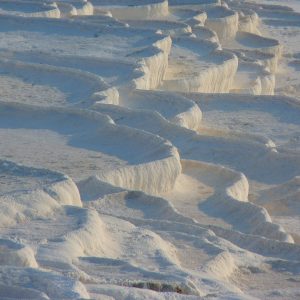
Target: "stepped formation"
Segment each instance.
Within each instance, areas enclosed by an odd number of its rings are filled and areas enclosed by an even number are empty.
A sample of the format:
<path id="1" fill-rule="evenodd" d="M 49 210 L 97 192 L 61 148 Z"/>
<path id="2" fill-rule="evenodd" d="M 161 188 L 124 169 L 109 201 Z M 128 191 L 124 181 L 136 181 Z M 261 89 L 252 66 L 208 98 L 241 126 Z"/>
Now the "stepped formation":
<path id="1" fill-rule="evenodd" d="M 0 0 L 0 299 L 300 299 L 300 51 L 300 5 L 294 0 L 282 5 L 281 1 L 207 0 Z"/>

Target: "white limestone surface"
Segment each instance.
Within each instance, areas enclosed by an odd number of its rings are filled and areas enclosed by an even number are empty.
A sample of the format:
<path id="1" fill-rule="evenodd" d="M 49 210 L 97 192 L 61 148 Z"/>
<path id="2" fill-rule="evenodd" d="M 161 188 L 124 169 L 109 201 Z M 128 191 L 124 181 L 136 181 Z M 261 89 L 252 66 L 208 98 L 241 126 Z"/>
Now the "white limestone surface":
<path id="1" fill-rule="evenodd" d="M 115 0 L 111 1 L 103 0 L 91 0 L 92 3 L 94 6 L 96 14 L 98 10 L 107 10 L 111 12 L 113 16 L 119 19 L 151 19 L 160 18 L 164 17 L 168 15 L 168 1 L 164 0 L 147 0 L 142 2 L 135 0 L 121 0 L 123 1 Z"/>
<path id="2" fill-rule="evenodd" d="M 235 74 L 237 70 L 238 64 L 237 58 L 234 54 L 222 51 L 218 43 L 192 37 L 179 37 L 174 39 L 169 59 L 169 67 L 162 83 L 162 88 L 165 90 L 169 90 L 181 92 L 228 92 L 232 83 Z"/>
<path id="3" fill-rule="evenodd" d="M 1 149 L 3 157 L 13 157 L 15 161 L 25 164 L 35 161 L 31 165 L 52 169 L 68 173 L 76 180 L 82 179 L 86 176 L 96 175 L 104 181 L 124 187 L 135 189 L 146 189 L 154 193 L 161 190 L 166 190 L 172 187 L 181 167 L 176 149 L 164 139 L 141 131 L 130 129 L 126 127 L 120 128 L 107 116 L 91 111 L 57 108 L 46 108 L 21 104 L 2 102 L 1 107 L 1 134 L 2 138 Z M 130 141 L 131 139 L 136 140 L 140 139 L 141 147 L 136 149 Z M 31 146 L 23 149 L 29 141 Z M 116 134 L 122 136 L 122 140 L 118 138 Z M 39 117 L 33 118 L 36 113 Z M 159 158 L 154 154 L 159 153 Z M 149 182 L 151 178 L 153 185 Z M 165 177 L 163 181 L 161 176 Z M 63 159 L 64 163 L 60 164 Z M 156 173 L 160 168 L 160 172 Z"/>
<path id="4" fill-rule="evenodd" d="M 10 1 L 6 0 L 0 0 L 0 14 L 21 16 L 24 17 L 38 17 L 57 18 L 61 18 L 61 13 L 56 3 L 51 1 L 47 2 L 31 1 L 14 0 Z"/>
<path id="5" fill-rule="evenodd" d="M 300 81 L 299 76 L 300 10 L 296 0 L 279 1 L 201 0 L 0 0 L 0 299 L 94 299 L 98 300 L 159 299 L 299 299 L 300 259 L 299 177 L 300 173 Z"/>

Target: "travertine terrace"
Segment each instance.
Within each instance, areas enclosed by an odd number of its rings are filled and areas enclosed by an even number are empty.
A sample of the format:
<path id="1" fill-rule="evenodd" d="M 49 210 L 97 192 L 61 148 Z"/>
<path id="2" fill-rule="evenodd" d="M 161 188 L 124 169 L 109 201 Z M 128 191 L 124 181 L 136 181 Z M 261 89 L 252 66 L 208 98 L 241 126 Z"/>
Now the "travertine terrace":
<path id="1" fill-rule="evenodd" d="M 300 4 L 298 0 L 290 0 L 283 4 L 278 0 L 57 0 L 0 0 L 0 299 L 114 299 L 118 300 L 167 299 L 300 299 Z"/>

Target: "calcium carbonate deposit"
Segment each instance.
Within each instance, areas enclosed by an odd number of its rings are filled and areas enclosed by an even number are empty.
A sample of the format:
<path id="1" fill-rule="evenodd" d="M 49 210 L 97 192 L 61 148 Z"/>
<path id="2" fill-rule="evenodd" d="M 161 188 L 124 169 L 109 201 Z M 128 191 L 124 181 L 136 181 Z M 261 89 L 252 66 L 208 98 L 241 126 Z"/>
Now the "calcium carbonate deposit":
<path id="1" fill-rule="evenodd" d="M 0 0 L 0 299 L 55 300 L 82 299 L 108 300 L 251 299 L 300 299 L 300 0 Z"/>

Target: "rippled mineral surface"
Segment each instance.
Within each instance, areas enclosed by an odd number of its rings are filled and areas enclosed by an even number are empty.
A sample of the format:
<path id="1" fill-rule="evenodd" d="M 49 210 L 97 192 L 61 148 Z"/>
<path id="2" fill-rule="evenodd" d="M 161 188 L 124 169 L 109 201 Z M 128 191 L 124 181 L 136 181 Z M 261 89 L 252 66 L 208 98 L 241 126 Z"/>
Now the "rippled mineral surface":
<path id="1" fill-rule="evenodd" d="M 0 299 L 56 299 L 136 300 L 145 299 L 300 299 L 300 0 L 294 0 L 108 0 L 0 0 Z"/>

